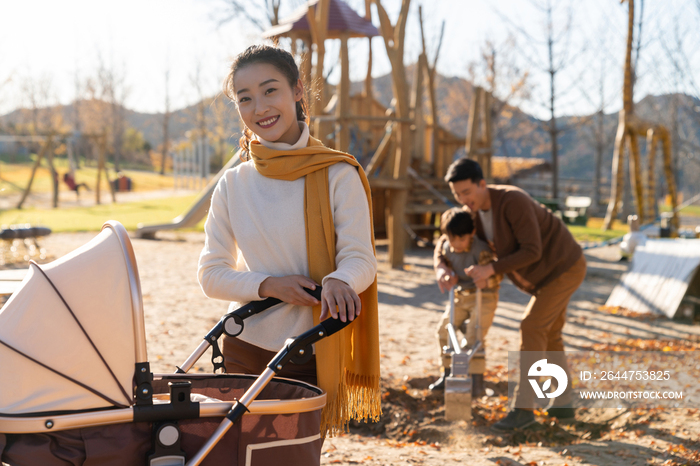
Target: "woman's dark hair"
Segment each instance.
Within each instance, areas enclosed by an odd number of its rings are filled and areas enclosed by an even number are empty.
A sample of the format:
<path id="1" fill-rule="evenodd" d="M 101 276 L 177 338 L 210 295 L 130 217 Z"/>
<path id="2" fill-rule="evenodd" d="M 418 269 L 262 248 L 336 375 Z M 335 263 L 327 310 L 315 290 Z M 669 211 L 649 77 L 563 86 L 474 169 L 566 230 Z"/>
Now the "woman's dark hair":
<path id="1" fill-rule="evenodd" d="M 484 179 L 482 170 L 478 162 L 464 157 L 466 158 L 461 158 L 454 162 L 450 165 L 444 178 L 446 182 L 456 182 L 466 180 L 470 180 L 475 184 Z"/>
<path id="2" fill-rule="evenodd" d="M 444 212 L 441 217 L 440 229 L 442 233 L 451 236 L 461 236 L 473 233 L 474 229 L 474 223 L 471 214 L 459 208 L 455 207 Z"/>
<path id="3" fill-rule="evenodd" d="M 237 56 L 230 67 L 230 71 L 223 83 L 223 91 L 226 96 L 235 102 L 234 81 L 234 77 L 237 71 L 248 65 L 259 63 L 271 64 L 286 77 L 290 86 L 294 88 L 300 78 L 300 73 L 296 63 L 292 55 L 288 52 L 282 49 L 276 47 L 265 45 L 253 45 Z M 296 106 L 297 120 L 308 122 L 306 99 L 302 96 L 302 100 L 296 102 Z M 252 138 L 252 132 L 249 128 L 245 127 L 243 131 L 243 135 L 240 139 L 239 144 L 241 148 L 247 151 L 250 142 Z"/>

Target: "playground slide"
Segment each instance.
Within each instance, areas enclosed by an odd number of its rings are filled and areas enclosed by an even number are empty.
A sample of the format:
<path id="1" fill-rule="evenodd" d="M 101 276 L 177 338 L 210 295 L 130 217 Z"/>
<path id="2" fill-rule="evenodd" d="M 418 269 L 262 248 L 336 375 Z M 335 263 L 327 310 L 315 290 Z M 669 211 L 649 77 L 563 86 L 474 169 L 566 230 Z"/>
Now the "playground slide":
<path id="1" fill-rule="evenodd" d="M 148 225 L 138 224 L 136 234 L 138 238 L 154 239 L 157 232 L 163 230 L 171 230 L 192 227 L 198 224 L 207 214 L 211 201 L 214 190 L 219 180 L 226 170 L 234 167 L 240 163 L 240 149 L 205 187 L 199 197 L 189 209 L 186 213 L 177 217 L 170 223 Z"/>

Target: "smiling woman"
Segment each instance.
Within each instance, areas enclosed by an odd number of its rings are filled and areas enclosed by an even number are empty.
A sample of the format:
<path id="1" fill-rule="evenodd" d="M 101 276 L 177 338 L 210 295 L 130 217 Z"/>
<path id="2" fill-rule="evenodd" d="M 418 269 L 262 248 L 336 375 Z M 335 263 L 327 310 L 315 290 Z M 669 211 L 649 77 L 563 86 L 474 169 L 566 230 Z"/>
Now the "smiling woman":
<path id="1" fill-rule="evenodd" d="M 302 101 L 304 90 L 301 80 L 297 77 L 290 86 L 286 84 L 293 79 L 288 79 L 273 65 L 262 63 L 256 63 L 243 68 L 237 73 L 234 84 L 237 106 L 241 117 L 245 125 L 249 128 L 255 128 L 255 132 L 262 138 L 274 142 L 283 142 L 289 144 L 293 144 L 298 141 L 301 131 L 296 123 L 298 119 L 296 104 Z M 267 77 L 261 82 L 256 81 L 262 77 Z"/>
<path id="2" fill-rule="evenodd" d="M 240 115 L 245 125 L 244 134 L 240 141 L 241 148 L 247 150 L 251 141 L 253 132 L 266 141 L 275 142 L 282 142 L 292 145 L 298 141 L 302 132 L 300 122 L 308 123 L 307 108 L 304 96 L 304 89 L 296 63 L 291 55 L 273 47 L 250 47 L 236 58 L 224 83 L 224 93 L 236 103 Z"/>
<path id="3" fill-rule="evenodd" d="M 351 326 L 316 345 L 310 361 L 275 373 L 317 384 L 327 393 L 328 401 L 322 415 L 322 436 L 343 432 L 350 419 L 377 420 L 380 413 L 377 287 L 369 183 L 360 165 L 351 155 L 330 149 L 309 135 L 302 82 L 292 55 L 284 50 L 267 46 L 252 46 L 236 58 L 224 83 L 224 91 L 236 104 L 246 129 L 240 143 L 250 159 L 226 172 L 216 187 L 205 226 L 206 242 L 199 259 L 199 279 L 204 293 L 212 298 L 241 303 L 272 297 L 283 302 L 273 312 L 257 314 L 247 321 L 245 333 L 236 338 L 224 338 L 223 353 L 228 372 L 259 373 L 289 337 L 301 334 L 327 317 L 354 322 Z M 323 286 L 319 301 L 303 289 L 313 290 L 319 285 Z"/>

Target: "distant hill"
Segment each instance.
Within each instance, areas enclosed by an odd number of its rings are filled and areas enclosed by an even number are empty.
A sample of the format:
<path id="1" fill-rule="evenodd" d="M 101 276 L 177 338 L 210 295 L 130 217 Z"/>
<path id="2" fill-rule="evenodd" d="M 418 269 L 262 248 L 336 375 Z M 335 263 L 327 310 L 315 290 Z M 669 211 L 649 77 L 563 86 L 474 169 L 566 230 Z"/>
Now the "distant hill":
<path id="1" fill-rule="evenodd" d="M 506 106 L 494 124 L 494 155 L 509 157 L 550 157 L 549 135 L 546 130 L 548 122 L 539 120 L 515 107 Z M 673 95 L 647 96 L 636 104 L 636 113 L 642 118 L 666 124 L 670 130 L 673 126 L 673 108 L 677 111 L 679 133 L 684 137 L 675 142 L 679 151 L 700 153 L 700 100 L 687 95 Z M 594 171 L 594 139 L 592 135 L 593 115 L 578 117 L 562 117 L 556 122 L 562 130 L 558 137 L 560 160 L 560 178 L 592 178 Z M 473 92 L 473 85 L 463 78 L 438 75 L 436 79 L 437 97 L 439 108 L 439 124 L 460 137 L 466 136 L 470 100 Z M 140 113 L 125 109 L 127 124 L 141 132 L 146 140 L 155 148 L 162 143 L 162 114 Z M 196 104 L 172 112 L 170 130 L 171 137 L 175 140 L 185 138 L 187 132 L 196 126 Z M 614 136 L 617 128 L 618 114 L 604 114 L 604 127 L 608 143 L 604 152 L 603 177 L 610 179 Z M 219 114 L 223 131 L 230 136 L 229 143 L 236 145 L 240 133 L 238 115 L 233 104 L 228 101 L 225 111 Z M 374 96 L 385 106 L 390 106 L 393 96 L 391 78 L 389 74 L 373 79 Z M 16 110 L 0 117 L 0 130 L 16 124 L 27 116 L 27 110 Z M 683 170 L 681 182 L 700 184 L 700 163 L 689 163 L 689 170 Z M 206 100 L 206 116 L 210 130 L 217 115 L 212 104 L 213 97 Z M 59 107 L 66 121 L 71 121 L 72 105 Z M 413 79 L 415 66 L 408 66 L 407 71 L 409 90 Z M 359 92 L 364 84 L 358 82 L 351 85 L 351 93 Z"/>
<path id="2" fill-rule="evenodd" d="M 124 108 L 125 117 L 128 127 L 134 128 L 143 134 L 144 139 L 154 148 L 163 143 L 163 113 L 141 113 Z M 196 127 L 197 103 L 187 107 L 175 110 L 171 114 L 169 128 L 170 137 L 175 140 L 186 138 L 186 133 Z M 27 121 L 30 117 L 28 109 L 18 109 L 0 117 L 0 131 L 7 129 Z M 228 111 L 225 112 L 224 125 L 232 135 L 239 132 L 238 114 L 233 103 L 228 103 Z M 70 124 L 73 120 L 74 109 L 73 104 L 52 107 L 52 111 L 58 110 L 63 117 L 64 121 Z M 205 117 L 209 125 L 213 124 L 215 117 L 211 104 L 214 98 L 208 98 L 205 102 Z M 90 103 L 83 101 L 78 104 L 81 110 Z M 98 104 L 107 107 L 107 103 L 101 102 Z M 82 119 L 89 118 L 84 115 Z"/>

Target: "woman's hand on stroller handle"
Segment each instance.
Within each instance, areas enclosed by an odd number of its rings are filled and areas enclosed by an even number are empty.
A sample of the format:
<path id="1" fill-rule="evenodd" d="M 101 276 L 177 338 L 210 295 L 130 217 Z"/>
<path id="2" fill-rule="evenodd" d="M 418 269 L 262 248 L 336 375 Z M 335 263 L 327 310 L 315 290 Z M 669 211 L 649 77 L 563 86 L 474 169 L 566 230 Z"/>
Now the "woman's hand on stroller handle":
<path id="1" fill-rule="evenodd" d="M 329 315 L 334 319 L 339 319 L 343 322 L 352 321 L 361 314 L 361 300 L 355 291 L 346 283 L 340 280 L 334 278 L 330 278 L 325 281 L 321 296 L 322 308 L 322 312 L 320 316 L 321 321 L 325 320 Z"/>
<path id="2" fill-rule="evenodd" d="M 313 306 L 318 305 L 319 300 L 307 292 L 305 288 L 314 291 L 319 285 L 309 278 L 301 275 L 289 275 L 281 277 L 268 277 L 261 283 L 258 292 L 259 296 L 264 298 L 273 297 L 289 304 L 304 306 Z"/>

